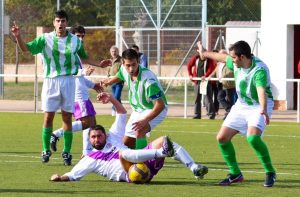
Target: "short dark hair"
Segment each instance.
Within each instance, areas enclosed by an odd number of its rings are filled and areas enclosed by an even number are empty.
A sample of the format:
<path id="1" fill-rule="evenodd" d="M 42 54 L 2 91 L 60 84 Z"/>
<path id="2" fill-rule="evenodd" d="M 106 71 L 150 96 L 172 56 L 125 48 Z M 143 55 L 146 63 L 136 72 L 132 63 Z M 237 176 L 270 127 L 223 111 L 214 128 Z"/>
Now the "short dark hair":
<path id="1" fill-rule="evenodd" d="M 89 134 L 90 137 L 90 132 L 93 130 L 98 130 L 105 134 L 106 132 L 105 133 L 105 128 L 103 126 L 99 125 L 95 125 L 95 126 L 90 127 Z"/>
<path id="2" fill-rule="evenodd" d="M 85 34 L 85 29 L 82 25 L 76 24 L 72 26 L 70 30 L 70 31 L 72 34 L 79 33 Z"/>
<path id="3" fill-rule="evenodd" d="M 68 21 L 68 17 L 67 13 L 63 10 L 59 10 L 57 11 L 56 11 L 54 16 L 56 17 L 54 18 L 66 18 L 67 22 Z"/>
<path id="4" fill-rule="evenodd" d="M 133 44 L 131 48 L 134 48 L 138 50 L 139 52 L 139 47 L 135 44 Z"/>
<path id="5" fill-rule="evenodd" d="M 138 62 L 139 60 L 139 56 L 137 52 L 133 49 L 127 49 L 123 51 L 122 54 L 122 59 L 127 59 L 131 60 L 136 59 Z"/>
<path id="6" fill-rule="evenodd" d="M 253 56 L 251 52 L 251 49 L 248 43 L 244 41 L 239 41 L 235 43 L 231 46 L 230 45 L 229 51 L 234 51 L 237 56 L 240 57 L 242 55 L 243 55 L 250 59 Z"/>

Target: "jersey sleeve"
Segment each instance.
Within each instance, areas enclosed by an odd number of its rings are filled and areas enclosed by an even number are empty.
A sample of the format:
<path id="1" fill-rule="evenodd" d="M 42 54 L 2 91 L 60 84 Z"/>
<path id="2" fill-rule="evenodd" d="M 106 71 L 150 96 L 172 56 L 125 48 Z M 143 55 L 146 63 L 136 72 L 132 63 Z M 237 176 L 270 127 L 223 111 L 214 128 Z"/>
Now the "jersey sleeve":
<path id="1" fill-rule="evenodd" d="M 146 97 L 151 99 L 152 100 L 156 100 L 162 97 L 164 93 L 162 91 L 158 85 L 157 81 L 155 79 L 151 79 L 147 82 L 146 83 Z"/>
<path id="2" fill-rule="evenodd" d="M 259 70 L 255 73 L 254 80 L 254 82 L 256 87 L 266 87 L 267 85 L 267 72 L 265 70 L 261 69 Z"/>
<path id="3" fill-rule="evenodd" d="M 70 177 L 69 178 L 69 180 L 72 181 L 78 181 L 86 175 L 92 172 L 95 172 L 96 170 L 96 160 L 91 158 L 87 156 L 85 156 L 76 164 L 70 172 L 64 174 L 64 176 Z"/>
<path id="4" fill-rule="evenodd" d="M 80 57 L 84 59 L 87 59 L 88 57 L 88 55 L 84 48 L 82 41 L 80 45 L 80 46 L 77 52 L 77 53 L 79 56 Z"/>
<path id="5" fill-rule="evenodd" d="M 109 130 L 109 134 L 120 139 L 121 142 L 125 134 L 125 130 L 127 117 L 127 114 L 118 114 L 117 112 L 116 117 L 116 118 L 113 124 Z"/>
<path id="6" fill-rule="evenodd" d="M 122 65 L 116 75 L 116 77 L 123 81 L 126 81 L 125 78 L 123 71 L 124 67 L 123 69 Z"/>
<path id="7" fill-rule="evenodd" d="M 233 71 L 234 70 L 234 66 L 233 61 L 231 56 L 227 56 L 226 61 L 226 66 L 229 70 Z"/>
<path id="8" fill-rule="evenodd" d="M 39 36 L 33 40 L 27 43 L 26 44 L 26 45 L 28 49 L 32 55 L 35 55 L 42 52 L 44 48 L 45 44 L 45 39 L 44 35 L 40 36 Z"/>

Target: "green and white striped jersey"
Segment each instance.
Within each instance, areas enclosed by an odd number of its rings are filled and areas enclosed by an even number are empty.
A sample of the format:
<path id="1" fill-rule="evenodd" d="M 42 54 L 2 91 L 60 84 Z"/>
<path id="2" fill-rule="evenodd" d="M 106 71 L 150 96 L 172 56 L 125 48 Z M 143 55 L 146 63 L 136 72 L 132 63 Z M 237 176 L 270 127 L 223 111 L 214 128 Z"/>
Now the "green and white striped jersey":
<path id="1" fill-rule="evenodd" d="M 131 106 L 133 110 L 137 112 L 141 112 L 147 109 L 153 109 L 154 105 L 153 101 L 162 98 L 164 102 L 166 107 L 167 107 L 167 100 L 165 96 L 164 92 L 155 74 L 151 71 L 146 68 L 139 66 L 139 72 L 136 81 L 131 81 L 131 77 L 123 66 L 121 66 L 116 76 L 120 79 L 124 81 L 128 84 L 129 93 L 128 98 Z"/>
<path id="2" fill-rule="evenodd" d="M 269 70 L 266 64 L 256 57 L 253 56 L 252 60 L 252 64 L 250 68 L 246 69 L 242 68 L 237 68 L 234 64 L 232 58 L 228 56 L 226 61 L 226 65 L 229 69 L 234 71 L 234 75 L 236 87 L 236 91 L 238 95 L 238 100 L 242 103 L 249 105 L 255 105 L 259 104 L 258 96 L 256 87 L 264 87 L 266 90 L 266 92 L 268 99 L 274 100 L 273 99 L 271 88 L 271 83 Z"/>
<path id="3" fill-rule="evenodd" d="M 68 33 L 66 37 L 57 37 L 55 31 L 50 33 L 46 33 L 36 38 L 32 41 L 26 44 L 30 52 L 34 55 L 41 53 L 43 58 L 44 74 L 44 78 L 53 78 L 58 76 L 69 75 L 76 75 L 80 64 L 80 57 L 87 58 L 88 56 L 83 47 L 82 43 L 78 37 L 72 34 Z"/>

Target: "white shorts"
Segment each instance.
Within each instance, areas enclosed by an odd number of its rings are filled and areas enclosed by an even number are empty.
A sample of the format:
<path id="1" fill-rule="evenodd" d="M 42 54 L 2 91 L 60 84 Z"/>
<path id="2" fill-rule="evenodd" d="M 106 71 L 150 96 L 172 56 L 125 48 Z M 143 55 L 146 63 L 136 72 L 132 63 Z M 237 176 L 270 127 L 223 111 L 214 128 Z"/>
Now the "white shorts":
<path id="1" fill-rule="evenodd" d="M 43 84 L 42 92 L 41 96 L 42 104 L 42 110 L 45 112 L 55 112 L 60 108 L 64 111 L 68 112 L 73 113 L 74 108 L 75 90 L 75 82 L 74 78 L 71 74 L 70 76 L 60 76 L 53 78 L 45 78 Z"/>
<path id="2" fill-rule="evenodd" d="M 138 122 L 136 121 L 140 120 L 150 113 L 152 110 L 148 109 L 150 110 L 146 110 L 142 112 L 140 112 L 132 111 L 131 115 L 127 123 L 125 131 L 125 136 L 132 137 L 132 138 L 136 138 L 136 131 L 135 131 L 132 129 L 133 125 L 133 123 Z M 151 129 L 152 130 L 159 124 L 164 120 L 167 115 L 168 109 L 166 106 L 163 111 L 157 116 L 149 122 Z"/>
<path id="3" fill-rule="evenodd" d="M 260 105 L 255 105 L 251 106 L 243 104 L 241 104 L 238 100 L 235 105 L 233 105 L 228 115 L 222 125 L 223 126 L 231 128 L 237 130 L 240 134 L 245 135 L 247 134 L 247 131 L 249 127 L 255 127 L 261 130 L 262 134 L 262 136 L 265 129 L 265 125 L 266 127 L 264 116 L 260 114 L 261 110 L 261 109 Z M 270 119 L 271 117 L 274 104 L 272 100 L 268 100 L 267 107 L 267 112 Z"/>

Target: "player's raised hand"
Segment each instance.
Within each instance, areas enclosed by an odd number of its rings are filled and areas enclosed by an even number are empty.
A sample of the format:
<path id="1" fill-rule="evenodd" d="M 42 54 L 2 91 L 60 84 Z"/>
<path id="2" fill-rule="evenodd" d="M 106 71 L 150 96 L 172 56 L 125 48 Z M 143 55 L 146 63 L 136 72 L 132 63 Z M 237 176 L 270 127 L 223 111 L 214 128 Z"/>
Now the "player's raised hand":
<path id="1" fill-rule="evenodd" d="M 94 72 L 95 68 L 91 67 L 93 66 L 88 66 L 88 67 L 84 69 L 85 76 L 89 76 Z"/>
<path id="2" fill-rule="evenodd" d="M 97 100 L 103 102 L 101 103 L 106 104 L 110 102 L 111 100 L 111 95 L 109 93 L 105 92 L 102 92 L 97 95 Z"/>
<path id="3" fill-rule="evenodd" d="M 20 29 L 18 25 L 17 25 L 15 21 L 13 21 L 13 24 L 11 28 L 11 31 L 14 37 L 15 36 L 16 37 L 20 35 Z"/>
<path id="4" fill-rule="evenodd" d="M 112 61 L 109 59 L 105 59 L 107 60 L 102 60 L 100 63 L 100 67 L 104 68 L 108 66 L 111 66 L 112 65 Z"/>

